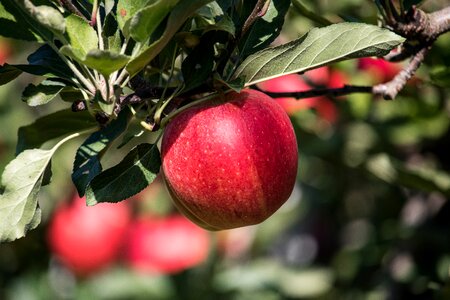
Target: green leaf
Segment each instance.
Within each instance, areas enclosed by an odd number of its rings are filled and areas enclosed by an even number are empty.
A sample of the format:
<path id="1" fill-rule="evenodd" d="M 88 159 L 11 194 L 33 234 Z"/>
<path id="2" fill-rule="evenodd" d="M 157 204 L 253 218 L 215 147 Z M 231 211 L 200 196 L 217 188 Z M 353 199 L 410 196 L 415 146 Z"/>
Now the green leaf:
<path id="1" fill-rule="evenodd" d="M 77 134 L 67 138 L 59 143 L 50 150 L 43 150 L 39 149 L 27 150 L 23 152 L 7 165 L 2 175 L 1 183 L 3 192 L 0 196 L 0 242 L 11 241 L 25 236 L 27 231 L 33 229 L 40 223 L 41 215 L 37 197 L 40 189 L 45 180 L 46 172 L 48 175 L 48 170 L 51 158 L 59 146 L 68 139 L 79 135 Z"/>
<path id="2" fill-rule="evenodd" d="M 145 131 L 143 127 L 140 122 L 142 122 L 140 120 L 136 118 L 132 118 L 129 123 L 127 129 L 122 138 L 121 142 L 117 147 L 117 149 L 120 149 L 130 142 L 133 138 L 139 137 L 143 135 Z"/>
<path id="3" fill-rule="evenodd" d="M 161 161 L 159 151 L 156 145 L 146 144 L 140 144 L 132 150 L 120 163 L 113 167 L 106 170 L 92 180 L 86 191 L 87 201 L 87 205 L 94 205 L 101 202 L 118 202 L 131 197 L 141 191 L 151 183 L 153 182 L 159 172 Z"/>
<path id="4" fill-rule="evenodd" d="M 23 92 L 22 97 L 22 101 L 26 102 L 30 106 L 36 106 L 45 104 L 49 102 L 55 98 L 64 88 L 66 84 L 54 81 L 46 80 L 36 86 L 32 84 L 28 85 Z"/>
<path id="5" fill-rule="evenodd" d="M 278 36 L 284 23 L 285 16 L 290 6 L 290 1 L 283 1 L 285 0 L 278 1 L 274 0 L 271 1 L 267 11 L 263 17 L 256 20 L 256 21 L 252 26 L 248 33 L 243 40 L 243 44 L 240 45 L 241 51 L 241 55 L 244 59 L 249 55 L 266 47 Z"/>
<path id="6" fill-rule="evenodd" d="M 113 9 L 115 5 L 116 0 L 105 0 L 105 5 L 104 3 L 105 9 L 105 15 L 109 15 Z"/>
<path id="7" fill-rule="evenodd" d="M 22 6 L 27 13 L 35 20 L 41 25 L 55 34 L 60 35 L 64 34 L 66 26 L 65 21 L 63 15 L 59 11 L 52 7 L 44 5 L 36 6 L 29 0 L 17 0 L 17 3 Z"/>
<path id="8" fill-rule="evenodd" d="M 450 196 L 450 175 L 442 171 L 417 166 L 415 167 L 408 167 L 386 154 L 382 153 L 369 158 L 365 167 L 369 172 L 385 182 L 395 185 L 400 185 L 415 189 L 431 192 L 439 191 L 446 196 Z"/>
<path id="9" fill-rule="evenodd" d="M 22 71 L 14 66 L 8 64 L 4 64 L 4 65 L 0 67 L 0 86 L 8 83 L 15 79 L 22 74 Z"/>
<path id="10" fill-rule="evenodd" d="M 132 38 L 136 41 L 140 42 L 144 42 L 148 39 L 158 26 L 170 12 L 172 8 L 176 5 L 179 0 L 160 0 L 156 1 L 142 9 L 141 9 L 131 18 L 129 28 L 130 34 Z"/>
<path id="11" fill-rule="evenodd" d="M 0 4 L 0 35 L 5 37 L 19 40 L 30 41 L 42 41 L 41 37 L 37 34 L 29 24 L 33 21 L 19 9 L 15 1 L 11 0 L 3 0 Z"/>
<path id="12" fill-rule="evenodd" d="M 231 36 L 235 37 L 236 30 L 235 25 L 232 20 L 228 15 L 225 15 L 216 23 L 208 26 L 204 29 L 203 34 L 208 32 L 211 31 L 223 31 L 228 32 Z"/>
<path id="13" fill-rule="evenodd" d="M 63 101 L 70 102 L 78 101 L 83 99 L 83 95 L 79 89 L 71 86 L 66 86 L 60 91 L 59 95 Z"/>
<path id="14" fill-rule="evenodd" d="M 91 115 L 86 111 L 74 113 L 70 109 L 66 109 L 45 116 L 38 119 L 33 123 L 27 126 L 20 127 L 18 131 L 18 140 L 16 148 L 16 155 L 27 149 L 38 148 L 47 141 L 73 133 L 97 127 L 97 123 Z"/>
<path id="15" fill-rule="evenodd" d="M 117 6 L 117 12 L 116 10 L 117 20 L 118 24 L 123 33 L 128 32 L 128 28 L 125 28 L 129 26 L 129 21 L 136 13 L 136 12 L 145 7 L 149 3 L 156 1 L 154 0 L 119 0 Z"/>
<path id="16" fill-rule="evenodd" d="M 112 73 L 122 68 L 127 64 L 129 60 L 128 56 L 117 53 L 107 50 L 102 50 L 96 49 L 90 50 L 85 56 L 79 49 L 75 49 L 71 47 L 66 45 L 61 48 L 60 51 L 61 53 L 74 59 L 78 61 L 78 62 L 98 71 L 106 77 L 107 77 Z"/>
<path id="17" fill-rule="evenodd" d="M 232 1 L 222 0 L 223 1 L 218 0 L 220 1 L 215 1 L 207 4 L 202 7 L 197 11 L 198 15 L 212 20 L 215 20 L 217 17 L 224 16 L 226 12 L 230 7 L 233 4 Z"/>
<path id="18" fill-rule="evenodd" d="M 85 56 L 90 50 L 98 48 L 98 37 L 96 32 L 93 27 L 88 24 L 85 20 L 78 16 L 74 15 L 71 15 L 66 18 L 67 32 L 72 48 L 77 49 Z"/>
<path id="19" fill-rule="evenodd" d="M 245 83 L 243 79 L 241 78 L 237 78 L 233 80 L 229 81 L 226 81 L 217 74 L 215 74 L 215 79 L 223 84 L 227 87 L 233 90 L 238 93 L 240 93 L 244 87 L 245 85 Z"/>
<path id="20" fill-rule="evenodd" d="M 166 27 L 161 37 L 157 41 L 146 47 L 135 57 L 129 62 L 126 68 L 130 75 L 132 77 L 145 67 L 148 63 L 154 59 L 168 43 L 186 20 L 196 12 L 196 10 L 213 0 L 200 0 L 196 1 L 186 0 L 180 0 L 178 4 L 173 9 L 169 16 Z"/>
<path id="21" fill-rule="evenodd" d="M 3 85 L 15 79 L 24 72 L 34 75 L 49 77 L 58 77 L 71 80 L 73 73 L 64 63 L 54 50 L 49 45 L 44 45 L 28 56 L 28 60 L 29 64 L 12 65 L 6 64 L 0 67 L 0 85 Z"/>
<path id="22" fill-rule="evenodd" d="M 110 123 L 104 128 L 90 135 L 82 145 L 78 149 L 76 154 L 73 168 L 72 179 L 80 196 L 84 196 L 87 187 L 92 180 L 103 170 L 100 161 L 100 157 L 104 150 L 121 134 L 126 130 L 131 113 L 128 109 L 122 111 L 118 118 Z"/>
<path id="23" fill-rule="evenodd" d="M 34 52 L 28 56 L 27 60 L 30 65 L 38 67 L 31 70 L 30 67 L 22 66 L 18 66 L 22 71 L 30 73 L 36 75 L 45 75 L 54 77 L 58 77 L 70 80 L 74 77 L 72 70 L 67 66 L 56 52 L 48 45 L 43 45 Z M 35 69 L 40 70 L 40 73 L 36 72 L 32 73 L 29 71 L 37 71 Z"/>
<path id="24" fill-rule="evenodd" d="M 388 30 L 380 28 L 376 26 L 358 23 L 340 23 L 329 26 L 320 28 L 314 28 L 301 38 L 286 44 L 276 47 L 262 50 L 248 57 L 239 67 L 234 75 L 234 78 L 241 77 L 245 78 L 247 86 L 266 80 L 287 74 L 303 72 L 315 68 L 334 62 L 362 57 L 373 56 L 381 56 L 386 54 L 397 45 L 404 41 L 403 38 Z"/>
<path id="25" fill-rule="evenodd" d="M 108 50 L 112 51 L 110 52 L 120 53 L 122 45 L 122 41 L 121 39 L 120 32 L 119 31 L 115 31 L 117 32 L 112 36 L 110 36 L 107 38 L 108 42 Z"/>

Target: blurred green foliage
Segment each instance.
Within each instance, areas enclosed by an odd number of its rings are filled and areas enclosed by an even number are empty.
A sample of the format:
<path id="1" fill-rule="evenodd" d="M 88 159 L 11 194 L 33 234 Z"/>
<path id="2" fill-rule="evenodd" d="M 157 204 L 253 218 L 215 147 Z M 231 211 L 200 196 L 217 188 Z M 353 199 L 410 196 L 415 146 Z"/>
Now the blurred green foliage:
<path id="1" fill-rule="evenodd" d="M 44 214 L 44 224 L 21 240 L 0 245 L 0 299 L 231 299 L 239 300 L 308 299 L 450 299 L 450 204 L 448 200 L 450 193 L 450 67 L 450 37 L 447 33 L 435 45 L 414 81 L 403 90 L 395 101 L 383 101 L 361 93 L 335 100 L 339 113 L 337 124 L 330 124 L 319 118 L 313 110 L 301 111 L 292 117 L 298 140 L 300 155 L 298 182 L 291 198 L 272 218 L 257 226 L 234 230 L 228 234 L 240 250 L 223 250 L 221 233 L 211 235 L 217 241 L 211 249 L 208 263 L 173 276 L 137 274 L 120 263 L 90 278 L 78 279 L 56 262 L 48 250 L 45 237 L 46 223 L 56 202 L 65 200 L 73 189 L 70 177 L 73 156 L 80 139 L 62 148 L 54 163 L 53 183 L 40 194 L 40 201 Z M 14 156 L 17 128 L 30 123 L 39 115 L 60 109 L 60 105 L 54 103 L 32 110 L 20 101 L 20 92 L 28 82 L 28 77 L 0 88 L 0 170 Z M 322 1 L 301 1 L 312 11 L 333 21 L 353 19 L 376 24 L 376 10 L 373 2 L 358 0 Z M 290 41 L 317 25 L 292 11 L 283 30 L 283 38 Z M 357 69 L 356 62 L 345 62 L 331 67 L 345 73 L 349 83 L 368 84 L 370 78 Z M 24 59 L 32 44 L 13 44 L 16 60 Z M 423 8 L 434 9 L 446 1 L 430 1 Z M 167 210 L 168 196 L 159 194 L 158 199 L 165 199 L 161 210 Z"/>

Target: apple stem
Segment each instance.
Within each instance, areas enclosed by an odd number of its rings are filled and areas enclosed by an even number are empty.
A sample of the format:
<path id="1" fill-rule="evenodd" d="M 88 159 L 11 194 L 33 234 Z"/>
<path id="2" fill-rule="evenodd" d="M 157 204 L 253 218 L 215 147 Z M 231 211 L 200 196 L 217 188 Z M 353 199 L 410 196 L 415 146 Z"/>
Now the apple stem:
<path id="1" fill-rule="evenodd" d="M 206 96 L 191 102 L 172 112 L 167 115 L 161 122 L 161 128 L 164 128 L 170 120 L 185 110 L 189 108 L 200 104 L 208 101 L 217 97 L 218 93 L 219 92 L 215 92 Z M 228 89 L 230 90 L 222 91 L 220 92 L 224 94 L 232 91 L 232 89 Z"/>

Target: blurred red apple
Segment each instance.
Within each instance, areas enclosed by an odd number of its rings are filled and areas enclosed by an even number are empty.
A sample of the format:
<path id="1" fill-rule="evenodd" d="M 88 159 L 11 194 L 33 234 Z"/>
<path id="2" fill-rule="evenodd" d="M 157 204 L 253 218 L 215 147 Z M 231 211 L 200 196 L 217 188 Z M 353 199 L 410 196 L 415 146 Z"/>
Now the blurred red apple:
<path id="1" fill-rule="evenodd" d="M 327 83 L 327 87 L 332 88 L 340 88 L 344 86 L 348 81 L 346 74 L 339 70 L 334 69 L 330 71 L 329 79 Z"/>
<path id="2" fill-rule="evenodd" d="M 12 50 L 10 45 L 8 41 L 4 39 L 0 38 L 0 65 L 3 65 L 11 55 L 12 54 Z"/>
<path id="3" fill-rule="evenodd" d="M 310 90 L 316 87 L 326 87 L 335 88 L 342 87 L 345 83 L 345 78 L 340 71 L 331 70 L 327 67 L 322 67 L 305 72 L 303 75 L 293 74 L 286 75 L 263 82 L 257 85 L 263 90 L 270 92 L 298 92 Z M 307 98 L 298 100 L 294 98 L 275 98 L 290 116 L 301 110 L 314 108 L 319 116 L 330 123 L 335 123 L 338 117 L 338 112 L 336 107 L 332 100 L 324 96 L 317 96 L 319 97 Z"/>
<path id="4" fill-rule="evenodd" d="M 291 74 L 278 77 L 259 83 L 258 87 L 267 92 L 299 92 L 309 90 L 313 88 L 307 83 L 308 80 L 315 85 L 324 86 L 328 82 L 329 76 L 329 72 L 327 67 L 323 67 L 306 72 L 303 76 L 296 74 Z M 293 115 L 295 113 L 304 109 L 308 109 L 316 106 L 319 101 L 325 97 L 314 97 L 296 100 L 295 98 L 274 98 L 284 109 L 289 115 Z"/>
<path id="5" fill-rule="evenodd" d="M 142 272 L 169 274 L 176 273 L 200 264 L 206 260 L 208 255 L 210 244 L 210 238 L 208 232 L 200 228 L 181 215 L 175 215 L 164 218 L 150 217 L 141 218 L 132 223 L 128 232 L 128 238 L 125 247 L 125 258 L 131 267 Z"/>
<path id="6" fill-rule="evenodd" d="M 262 222 L 275 212 L 288 198 L 292 191 L 296 179 L 298 154 L 296 139 L 290 120 L 281 107 L 274 100 L 263 93 L 253 90 L 246 90 L 240 93 L 230 92 L 207 103 L 187 109 L 174 118 L 166 127 L 161 146 L 163 176 L 167 187 L 177 208 L 195 223 L 209 230 L 220 230 L 256 224 Z"/>
<path id="7" fill-rule="evenodd" d="M 393 79 L 402 68 L 397 64 L 389 62 L 381 58 L 360 58 L 358 61 L 358 68 L 361 70 L 366 71 L 372 76 L 374 84 L 381 83 L 389 81 Z"/>
<path id="8" fill-rule="evenodd" d="M 69 203 L 65 202 L 56 209 L 52 218 L 48 231 L 48 242 L 51 250 L 61 261 L 65 265 L 77 275 L 84 276 L 97 272 L 115 261 L 120 252 L 127 228 L 131 218 L 131 213 L 127 204 L 123 202 L 115 204 L 111 203 L 101 203 L 91 207 L 87 207 L 84 199 L 74 195 L 73 200 Z"/>

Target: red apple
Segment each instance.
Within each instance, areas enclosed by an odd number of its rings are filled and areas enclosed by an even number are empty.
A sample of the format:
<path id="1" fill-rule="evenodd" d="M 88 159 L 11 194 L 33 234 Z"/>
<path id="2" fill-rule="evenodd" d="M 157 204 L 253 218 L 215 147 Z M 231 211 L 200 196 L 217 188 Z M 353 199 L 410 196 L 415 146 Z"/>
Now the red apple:
<path id="1" fill-rule="evenodd" d="M 125 258 L 132 268 L 142 272 L 169 274 L 179 272 L 185 269 L 193 267 L 205 261 L 208 255 L 210 244 L 210 238 L 208 232 L 200 228 L 181 215 L 173 215 L 173 216 L 162 218 L 150 218 L 152 217 L 141 218 L 132 223 L 128 232 L 128 237 L 125 248 Z"/>
<path id="2" fill-rule="evenodd" d="M 274 213 L 288 198 L 292 191 L 296 179 L 298 155 L 296 139 L 290 120 L 282 108 L 273 99 L 261 92 L 253 90 L 246 90 L 240 93 L 230 92 L 207 103 L 187 109 L 174 118 L 166 127 L 161 146 L 163 178 L 176 206 L 195 223 L 209 230 L 221 230 L 260 223 Z"/>
<path id="3" fill-rule="evenodd" d="M 389 81 L 393 79 L 402 68 L 397 64 L 389 62 L 381 58 L 360 58 L 358 61 L 358 69 L 366 71 L 372 76 L 374 83 L 381 83 Z"/>
<path id="4" fill-rule="evenodd" d="M 64 203 L 57 208 L 52 218 L 48 231 L 48 242 L 51 250 L 61 261 L 65 265 L 77 275 L 84 276 L 97 272 L 115 261 L 120 252 L 127 228 L 131 218 L 130 210 L 126 203 L 102 203 L 92 207 L 87 207 L 85 203 L 85 199 L 74 196 L 72 203 Z"/>

